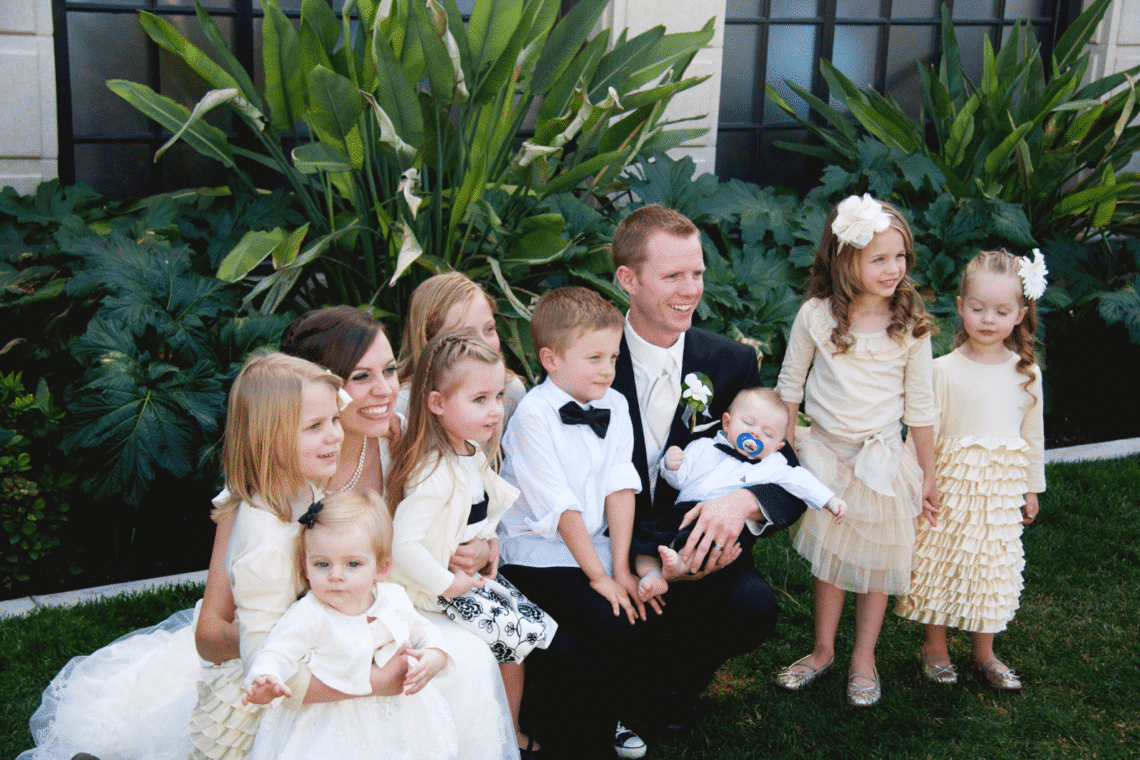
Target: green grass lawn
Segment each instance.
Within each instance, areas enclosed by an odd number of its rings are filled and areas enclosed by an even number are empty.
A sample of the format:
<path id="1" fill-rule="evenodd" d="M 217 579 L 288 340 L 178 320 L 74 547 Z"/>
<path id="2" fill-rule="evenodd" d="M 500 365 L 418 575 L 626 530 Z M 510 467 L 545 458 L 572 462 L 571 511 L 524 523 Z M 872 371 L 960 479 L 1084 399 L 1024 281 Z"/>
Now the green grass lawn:
<path id="1" fill-rule="evenodd" d="M 653 744 L 648 758 L 825 758 L 848 757 L 933 758 L 1107 758 L 1140 757 L 1140 459 L 1048 466 L 1049 492 L 1042 499 L 1042 517 L 1024 534 L 1027 557 L 1026 584 L 1018 617 L 997 641 L 998 654 L 1022 676 L 1025 688 L 1021 694 L 994 693 L 968 672 L 969 637 L 958 632 L 950 650 L 962 676 L 957 686 L 934 685 L 923 680 L 917 666 L 922 627 L 889 614 L 880 639 L 878 665 L 884 696 L 878 707 L 859 711 L 844 704 L 844 677 L 853 629 L 851 601 L 842 623 L 836 671 L 803 693 L 785 694 L 771 683 L 776 671 L 809 651 L 812 643 L 811 579 L 805 562 L 794 553 L 785 535 L 759 544 L 757 562 L 781 598 L 783 610 L 775 638 L 754 654 L 731 661 L 719 674 L 702 701 L 701 719 L 692 734 L 679 741 Z M 0 758 L 11 758 L 31 744 L 27 721 L 38 704 L 40 692 L 70 657 L 90 652 L 127 631 L 156 623 L 172 612 L 190 606 L 202 591 L 199 585 L 111 600 L 64 610 L 41 610 L 25 618 L 0 620 Z"/>

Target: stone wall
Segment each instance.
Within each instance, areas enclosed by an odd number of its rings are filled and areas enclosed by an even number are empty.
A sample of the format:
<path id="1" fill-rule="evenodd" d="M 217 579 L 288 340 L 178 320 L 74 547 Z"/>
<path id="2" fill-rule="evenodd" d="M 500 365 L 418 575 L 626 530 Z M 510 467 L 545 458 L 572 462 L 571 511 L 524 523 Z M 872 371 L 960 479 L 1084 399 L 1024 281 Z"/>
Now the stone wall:
<path id="1" fill-rule="evenodd" d="M 711 17 L 716 17 L 716 28 L 712 41 L 697 54 L 686 72 L 686 76 L 712 75 L 705 82 L 674 97 L 666 111 L 665 120 L 698 116 L 702 118 L 675 125 L 679 129 L 704 127 L 709 130 L 706 135 L 691 142 L 684 148 L 676 149 L 672 153 L 690 155 L 697 164 L 697 174 L 715 172 L 716 132 L 720 99 L 723 43 L 726 0 L 613 0 L 601 18 L 601 25 L 615 29 L 628 28 L 630 38 L 658 25 L 664 25 L 668 33 L 699 31 Z"/>
<path id="2" fill-rule="evenodd" d="M 0 186 L 12 186 L 22 193 L 32 193 L 39 183 L 58 175 L 58 146 L 56 122 L 56 94 L 51 0 L 0 0 L 0 99 Z"/>

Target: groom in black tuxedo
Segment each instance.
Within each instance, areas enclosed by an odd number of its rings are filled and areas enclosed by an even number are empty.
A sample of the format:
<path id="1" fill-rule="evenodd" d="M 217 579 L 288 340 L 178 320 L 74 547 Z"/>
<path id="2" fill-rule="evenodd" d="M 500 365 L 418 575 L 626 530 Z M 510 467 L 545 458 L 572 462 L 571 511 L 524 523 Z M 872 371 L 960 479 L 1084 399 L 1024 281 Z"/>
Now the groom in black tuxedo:
<path id="1" fill-rule="evenodd" d="M 749 347 L 692 326 L 692 318 L 703 293 L 704 260 L 699 231 L 683 214 L 658 206 L 638 208 L 617 226 L 611 250 L 617 281 L 631 300 L 612 387 L 627 397 L 634 430 L 634 462 L 644 486 L 636 499 L 636 520 L 674 503 L 678 492 L 656 476 L 657 463 L 668 446 L 684 446 L 696 437 L 714 435 L 730 402 L 741 389 L 760 385 L 757 358 Z M 689 724 L 695 697 L 728 658 L 752 651 L 771 635 L 779 609 L 771 588 L 755 569 L 750 552 L 742 552 L 736 540 L 743 528 L 763 536 L 793 524 L 804 510 L 804 504 L 774 484 L 758 484 L 697 505 L 691 514 L 693 530 L 681 556 L 701 571 L 670 578 L 662 615 L 652 617 L 644 629 L 648 694 L 669 695 L 654 710 L 676 728 Z M 710 379 L 714 390 L 707 410 L 691 420 L 681 396 L 683 378 L 699 371 Z M 784 449 L 790 465 L 798 464 L 792 451 Z"/>

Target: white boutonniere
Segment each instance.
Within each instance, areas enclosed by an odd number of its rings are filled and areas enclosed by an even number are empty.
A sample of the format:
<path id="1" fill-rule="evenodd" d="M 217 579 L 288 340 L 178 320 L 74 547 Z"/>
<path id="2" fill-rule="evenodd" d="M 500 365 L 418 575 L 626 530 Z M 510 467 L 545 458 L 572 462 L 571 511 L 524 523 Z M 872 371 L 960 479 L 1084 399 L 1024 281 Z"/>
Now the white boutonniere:
<path id="1" fill-rule="evenodd" d="M 832 225 L 832 231 L 842 243 L 861 249 L 870 243 L 876 233 L 882 232 L 889 228 L 891 223 L 891 216 L 884 210 L 882 205 L 868 193 L 861 196 L 850 196 L 838 204 L 837 215 Z"/>
<path id="2" fill-rule="evenodd" d="M 706 374 L 697 372 L 686 375 L 683 382 L 682 400 L 686 407 L 682 419 L 690 428 L 691 433 L 695 433 L 697 414 L 706 413 L 712 398 L 713 392 L 711 380 Z"/>
<path id="3" fill-rule="evenodd" d="M 1047 287 L 1046 276 L 1048 272 L 1044 260 L 1043 255 L 1039 249 L 1035 248 L 1032 252 L 1034 257 L 1032 261 L 1027 257 L 1020 257 L 1019 275 L 1023 283 L 1023 292 L 1026 297 L 1033 300 L 1039 299 L 1044 293 Z"/>

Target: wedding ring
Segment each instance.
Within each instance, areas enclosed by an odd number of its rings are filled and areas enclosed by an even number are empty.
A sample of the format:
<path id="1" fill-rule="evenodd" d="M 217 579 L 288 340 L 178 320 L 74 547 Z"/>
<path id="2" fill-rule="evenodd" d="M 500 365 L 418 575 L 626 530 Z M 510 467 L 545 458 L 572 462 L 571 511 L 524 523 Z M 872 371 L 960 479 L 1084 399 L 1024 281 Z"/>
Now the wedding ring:
<path id="1" fill-rule="evenodd" d="M 723 550 L 725 546 L 715 543 L 714 541 L 713 547 L 718 550 Z"/>

